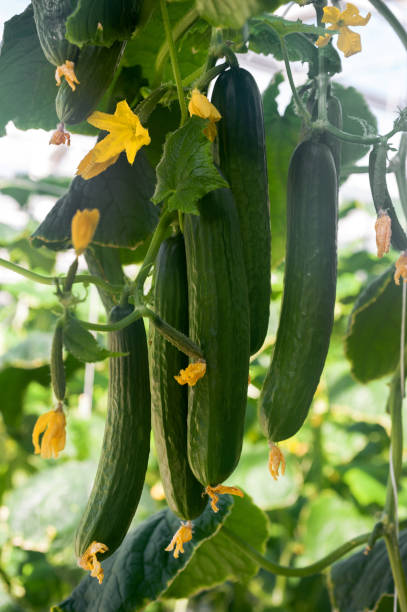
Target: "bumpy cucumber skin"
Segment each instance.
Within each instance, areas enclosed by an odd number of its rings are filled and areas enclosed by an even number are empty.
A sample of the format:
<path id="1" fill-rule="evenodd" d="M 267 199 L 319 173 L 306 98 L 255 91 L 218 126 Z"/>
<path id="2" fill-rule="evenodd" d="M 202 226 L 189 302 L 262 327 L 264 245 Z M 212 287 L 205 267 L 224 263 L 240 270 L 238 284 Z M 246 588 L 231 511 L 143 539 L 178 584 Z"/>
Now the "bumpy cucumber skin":
<path id="1" fill-rule="evenodd" d="M 65 38 L 66 20 L 70 14 L 74 11 L 77 3 L 73 0 L 32 0 L 35 22 L 40 43 L 45 56 L 48 61 L 56 66 L 64 64 L 67 59 L 76 62 L 79 52 L 79 48 L 71 43 Z"/>
<path id="2" fill-rule="evenodd" d="M 289 166 L 287 202 L 287 238 L 285 280 L 282 307 L 273 358 L 263 386 L 259 402 L 262 426 L 271 441 L 276 442 L 289 438 L 299 430 L 307 415 L 322 372 L 328 350 L 334 315 L 337 263 L 337 180 L 333 156 L 328 146 L 324 143 L 308 140 L 299 144 L 294 152 Z"/>
<path id="3" fill-rule="evenodd" d="M 90 544 L 94 541 L 106 544 L 110 550 L 99 558 L 106 558 L 117 549 L 125 536 L 137 507 L 142 492 L 149 455 L 151 423 L 149 373 L 146 335 L 142 318 L 124 329 L 110 333 L 109 346 L 111 351 L 126 352 L 127 356 L 111 358 L 109 362 L 109 383 L 108 410 L 102 449 L 97 472 L 90 497 L 76 534 L 75 548 L 77 556 L 81 557 Z M 130 314 L 133 309 L 128 306 L 115 306 L 111 312 L 110 321 L 115 322 Z"/>
<path id="4" fill-rule="evenodd" d="M 85 120 L 95 108 L 103 94 L 110 85 L 126 44 L 118 41 L 110 47 L 87 46 L 82 48 L 75 66 L 75 73 L 79 81 L 74 92 L 64 78 L 61 84 L 56 99 L 56 111 L 60 121 L 72 125 L 77 124 Z"/>
<path id="5" fill-rule="evenodd" d="M 195 478 L 188 463 L 187 446 L 188 391 L 186 386 L 179 385 L 173 377 L 188 366 L 188 357 L 172 345 L 151 325 L 149 334 L 150 378 L 152 409 L 152 424 L 156 449 L 161 477 L 168 505 L 172 511 L 184 520 L 192 520 L 201 514 L 206 504 L 206 498 L 202 495 L 203 487 Z M 188 334 L 188 293 L 184 238 L 180 234 L 163 242 L 160 248 L 155 265 L 154 280 L 154 311 L 167 322 L 183 333 Z"/>
<path id="6" fill-rule="evenodd" d="M 242 237 L 248 287 L 250 312 L 250 353 L 253 354 L 259 350 L 263 343 L 267 332 L 269 317 L 271 285 L 271 240 L 266 151 L 262 101 L 257 85 L 250 73 L 241 68 L 233 68 L 220 75 L 216 82 L 211 100 L 223 117 L 218 124 L 217 152 L 218 162 L 232 190 L 238 212 Z"/>
<path id="7" fill-rule="evenodd" d="M 238 216 L 231 191 L 227 189 L 218 189 L 208 194 L 199 204 L 200 215 L 185 215 L 184 229 L 187 263 L 190 337 L 202 347 L 207 363 L 206 375 L 189 389 L 188 418 L 188 455 L 191 468 L 197 479 L 205 486 L 220 484 L 232 473 L 240 458 L 243 436 L 248 380 L 250 338 L 248 292 Z"/>

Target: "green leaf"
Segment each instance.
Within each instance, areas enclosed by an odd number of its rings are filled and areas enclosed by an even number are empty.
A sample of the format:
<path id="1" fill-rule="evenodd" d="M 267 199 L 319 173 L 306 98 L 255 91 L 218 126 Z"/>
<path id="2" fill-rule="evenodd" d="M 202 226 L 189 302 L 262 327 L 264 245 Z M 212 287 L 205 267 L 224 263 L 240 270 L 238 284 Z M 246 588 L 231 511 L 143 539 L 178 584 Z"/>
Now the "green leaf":
<path id="1" fill-rule="evenodd" d="M 384 541 L 380 540 L 366 556 L 362 550 L 345 560 L 337 563 L 330 569 L 328 583 L 335 609 L 339 612 L 359 612 L 363 610 L 384 610 L 389 609 L 383 595 L 391 596 L 394 591 L 394 586 L 392 574 Z M 404 572 L 407 572 L 407 530 L 400 532 L 399 541 L 400 551 Z"/>
<path id="2" fill-rule="evenodd" d="M 343 124 L 343 131 L 359 135 L 364 135 L 367 131 L 371 134 L 377 134 L 378 127 L 376 118 L 372 113 L 367 104 L 363 96 L 353 87 L 345 87 L 336 82 L 332 82 L 332 94 L 340 100 L 342 106 Z M 369 146 L 345 142 L 342 142 L 341 165 L 344 166 L 351 165 L 363 157 L 369 150 Z"/>
<path id="3" fill-rule="evenodd" d="M 265 15 L 259 18 L 258 18 L 275 30 L 281 38 L 293 33 L 305 33 L 317 36 L 326 34 L 325 28 L 307 24 L 298 19 L 297 21 L 287 20 L 282 17 L 274 15 Z"/>
<path id="4" fill-rule="evenodd" d="M 122 355 L 122 353 L 114 353 L 109 351 L 105 348 L 98 344 L 93 335 L 80 324 L 78 320 L 71 315 L 69 315 L 66 320 L 64 326 L 64 344 L 66 349 L 78 360 L 84 362 L 95 362 L 110 357 L 117 357 Z"/>
<path id="5" fill-rule="evenodd" d="M 183 598 L 188 597 L 204 589 L 211 588 L 228 580 L 233 580 L 244 583 L 256 574 L 258 566 L 250 557 L 246 556 L 238 546 L 228 538 L 222 527 L 216 535 L 202 544 L 195 554 L 185 570 L 178 575 L 163 596 L 167 598 Z M 268 519 L 264 512 L 253 504 L 249 496 L 242 498 L 236 497 L 231 512 L 224 522 L 224 527 L 238 535 L 262 554 L 265 550 L 265 544 L 268 538 Z"/>
<path id="6" fill-rule="evenodd" d="M 5 125 L 11 120 L 19 129 L 38 128 L 49 130 L 55 128 L 58 121 L 55 109 L 55 99 L 57 92 L 54 75 L 55 68 L 46 60 L 40 45 L 35 26 L 32 7 L 30 4 L 23 13 L 12 18 L 5 24 L 2 44 L 0 50 L 0 136 L 5 135 Z"/>
<path id="7" fill-rule="evenodd" d="M 221 497 L 218 514 L 214 514 L 209 504 L 200 517 L 193 521 L 193 540 L 184 547 L 185 552 L 177 560 L 165 549 L 180 525 L 180 520 L 167 509 L 155 514 L 136 529 L 128 534 L 119 549 L 102 564 L 105 575 L 103 583 L 99 585 L 97 581 L 89 576 L 85 577 L 68 599 L 58 605 L 65 612 L 92 612 L 96 610 L 109 609 L 118 611 L 141 609 L 149 602 L 157 599 L 191 560 L 192 556 L 207 539 L 215 535 L 230 512 L 234 500 L 226 495 Z"/>
<path id="8" fill-rule="evenodd" d="M 280 5 L 284 3 L 284 0 L 223 0 L 220 2 L 217 0 L 196 0 L 196 7 L 201 16 L 214 26 L 217 27 L 241 28 L 250 17 L 257 15 L 264 11 L 272 12 Z"/>
<path id="9" fill-rule="evenodd" d="M 157 204 L 168 198 L 168 210 L 179 210 L 183 212 L 198 214 L 197 203 L 202 197 L 211 191 L 228 185 L 214 165 L 213 161 L 211 144 L 203 132 L 204 128 L 208 125 L 208 121 L 194 116 L 188 120 L 184 126 L 168 136 L 165 143 L 163 156 L 157 167 L 157 185 L 152 200 Z"/>
<path id="10" fill-rule="evenodd" d="M 126 40 L 130 38 L 137 24 L 142 4 L 139 0 L 106 0 L 78 0 L 77 6 L 73 13 L 68 17 L 66 24 L 66 39 L 80 47 L 85 44 L 90 44 L 110 46 L 117 40 Z M 97 28 L 100 23 L 103 29 Z"/>
<path id="11" fill-rule="evenodd" d="M 279 115 L 276 102 L 279 86 L 283 79 L 281 73 L 277 73 L 263 95 L 265 133 L 266 137 L 266 148 L 269 183 L 270 212 L 272 239 L 272 267 L 276 266 L 284 259 L 285 253 L 286 229 L 286 198 L 288 169 L 291 156 L 299 140 L 301 125 L 300 119 L 295 114 L 291 105 L 287 107 L 283 116 Z"/>
<path id="12" fill-rule="evenodd" d="M 36 248 L 43 245 L 55 250 L 67 248 L 71 245 L 71 221 L 77 210 L 98 208 L 100 212 L 100 219 L 93 242 L 101 246 L 136 248 L 153 232 L 158 220 L 158 209 L 150 202 L 155 183 L 154 172 L 146 158 L 144 151 L 139 151 L 132 166 L 127 161 L 125 154 L 121 154 L 117 162 L 102 173 L 91 179 L 85 180 L 78 176 L 74 178 L 68 191 L 54 206 L 32 236 L 32 243 Z"/>
<path id="13" fill-rule="evenodd" d="M 380 276 L 372 281 L 359 296 L 350 315 L 347 333 L 345 339 L 345 353 L 350 362 L 353 375 L 361 382 L 367 382 L 391 373 L 395 370 L 399 362 L 399 353 L 401 322 L 402 287 L 396 285 L 393 279 L 395 267 L 391 266 Z"/>

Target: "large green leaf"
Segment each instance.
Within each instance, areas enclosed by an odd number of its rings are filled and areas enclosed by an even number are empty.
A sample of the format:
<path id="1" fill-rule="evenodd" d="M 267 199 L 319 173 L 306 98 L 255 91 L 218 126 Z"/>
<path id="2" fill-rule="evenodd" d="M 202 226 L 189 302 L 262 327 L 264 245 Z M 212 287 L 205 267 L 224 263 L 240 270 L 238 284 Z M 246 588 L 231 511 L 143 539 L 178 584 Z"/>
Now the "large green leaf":
<path id="1" fill-rule="evenodd" d="M 55 68 L 46 60 L 39 42 L 34 21 L 32 8 L 30 4 L 23 13 L 14 17 L 5 24 L 3 39 L 0 51 L 0 136 L 5 134 L 5 125 L 11 120 L 19 129 L 38 128 L 49 130 L 55 127 L 58 121 L 55 109 L 55 99 L 57 92 L 54 75 Z"/>
<path id="2" fill-rule="evenodd" d="M 89 576 L 85 577 L 68 599 L 61 603 L 58 608 L 66 612 L 90 612 L 107 609 L 122 612 L 129 610 L 141 609 L 149 602 L 158 598 L 190 561 L 193 555 L 206 540 L 214 536 L 231 510 L 234 500 L 229 496 L 221 496 L 218 514 L 214 514 L 209 504 L 199 518 L 193 521 L 193 540 L 184 547 L 185 552 L 177 560 L 165 549 L 180 525 L 180 520 L 167 509 L 156 514 L 142 524 L 134 531 L 129 533 L 118 550 L 102 563 L 105 575 L 102 585 Z"/>
<path id="3" fill-rule="evenodd" d="M 132 166 L 127 161 L 125 154 L 121 154 L 117 162 L 102 173 L 91 179 L 85 180 L 78 176 L 74 178 L 68 192 L 60 198 L 34 233 L 32 239 L 34 246 L 46 246 L 51 249 L 58 250 L 69 247 L 71 242 L 71 221 L 77 210 L 98 208 L 100 212 L 100 221 L 93 240 L 97 245 L 106 246 L 136 248 L 153 232 L 158 220 L 158 211 L 151 201 L 155 183 L 155 174 L 146 157 L 144 151 L 139 151 Z"/>
<path id="4" fill-rule="evenodd" d="M 345 339 L 345 353 L 350 362 L 353 375 L 362 382 L 367 382 L 391 373 L 395 370 L 399 362 L 399 353 L 401 326 L 402 287 L 396 285 L 393 279 L 395 267 L 391 266 L 380 276 L 372 281 L 359 296 L 350 315 L 347 333 Z"/>
<path id="5" fill-rule="evenodd" d="M 84 362 L 94 362 L 105 359 L 108 357 L 119 357 L 122 353 L 112 353 L 98 343 L 92 334 L 81 325 L 75 317 L 68 315 L 64 325 L 64 332 L 63 336 L 65 348 L 78 360 Z"/>
<path id="6" fill-rule="evenodd" d="M 373 134 L 377 134 L 377 120 L 370 110 L 363 96 L 353 87 L 345 87 L 336 82 L 332 82 L 332 94 L 340 100 L 342 106 L 343 124 L 343 130 L 352 134 L 363 135 L 367 132 Z M 352 165 L 366 154 L 369 150 L 369 146 L 346 142 L 342 142 L 341 155 L 341 162 L 342 166 Z"/>
<path id="7" fill-rule="evenodd" d="M 249 556 L 245 555 L 239 547 L 227 537 L 223 529 L 220 529 L 216 535 L 204 542 L 184 571 L 179 574 L 163 596 L 167 598 L 185 598 L 206 588 L 210 588 L 227 580 L 235 580 L 241 582 L 248 580 L 257 572 L 258 566 Z M 263 511 L 252 503 L 246 494 L 244 498 L 236 498 L 231 512 L 224 522 L 225 527 L 239 536 L 262 554 L 265 549 L 265 544 L 268 538 L 268 520 Z"/>
<path id="8" fill-rule="evenodd" d="M 390 598 L 394 591 L 394 585 L 392 574 L 384 541 L 382 540 L 375 544 L 373 550 L 366 556 L 362 550 L 343 561 L 337 563 L 331 568 L 328 583 L 330 587 L 332 600 L 335 608 L 339 612 L 359 612 L 363 610 L 383 610 L 392 608 L 386 608 L 383 596 L 386 595 Z M 407 572 L 407 530 L 400 532 L 399 543 L 404 572 Z"/>
<path id="9" fill-rule="evenodd" d="M 142 3 L 138 0 L 96 0 L 78 0 L 77 6 L 73 13 L 68 17 L 66 24 L 66 38 L 71 42 L 79 46 L 86 44 L 92 44 L 110 46 L 117 40 L 128 40 L 137 24 Z"/>
<path id="10" fill-rule="evenodd" d="M 291 156 L 299 139 L 301 123 L 299 118 L 295 114 L 291 105 L 286 110 L 283 116 L 279 114 L 276 102 L 279 85 L 283 79 L 282 74 L 277 73 L 263 95 L 265 133 L 266 137 L 266 147 L 269 184 L 270 213 L 272 240 L 272 263 L 273 267 L 277 266 L 283 259 L 285 255 L 286 227 L 286 198 L 288 169 Z"/>
<path id="11" fill-rule="evenodd" d="M 217 0 L 196 0 L 196 7 L 201 16 L 214 26 L 217 27 L 238 28 L 242 27 L 249 18 L 264 11 L 273 12 L 279 5 L 284 3 L 284 0 L 222 0 L 221 2 Z"/>
<path id="12" fill-rule="evenodd" d="M 214 165 L 213 160 L 211 143 L 203 132 L 209 121 L 194 116 L 187 121 L 185 125 L 169 135 L 165 143 L 163 156 L 157 167 L 157 186 L 152 199 L 157 204 L 168 198 L 168 210 L 178 210 L 188 213 L 198 213 L 197 204 L 198 200 L 211 191 L 228 185 Z"/>

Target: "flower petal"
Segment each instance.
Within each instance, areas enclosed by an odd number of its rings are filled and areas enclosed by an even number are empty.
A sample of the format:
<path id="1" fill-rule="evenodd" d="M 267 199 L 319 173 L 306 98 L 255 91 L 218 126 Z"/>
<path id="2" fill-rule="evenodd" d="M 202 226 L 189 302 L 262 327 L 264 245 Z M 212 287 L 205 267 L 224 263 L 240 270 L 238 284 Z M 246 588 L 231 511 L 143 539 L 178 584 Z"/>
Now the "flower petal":
<path id="1" fill-rule="evenodd" d="M 336 24 L 339 20 L 341 16 L 340 10 L 336 7 L 330 7 L 324 6 L 323 11 L 322 23 L 329 23 Z"/>
<path id="2" fill-rule="evenodd" d="M 129 140 L 125 148 L 128 161 L 131 164 L 133 164 L 136 155 L 139 150 L 145 145 L 150 144 L 151 140 L 149 136 L 148 130 L 142 128 L 144 133 L 140 133 L 136 136 Z"/>
<path id="3" fill-rule="evenodd" d="M 327 34 L 323 36 L 319 36 L 315 44 L 316 44 L 316 46 L 320 48 L 324 47 L 328 44 L 332 37 L 331 35 Z"/>
<path id="4" fill-rule="evenodd" d="M 81 161 L 78 166 L 76 174 L 81 176 L 83 179 L 87 180 L 92 178 L 98 175 L 104 171 L 110 166 L 114 164 L 119 159 L 119 154 L 103 162 L 96 162 L 94 154 L 94 149 L 93 147 Z"/>
<path id="5" fill-rule="evenodd" d="M 352 55 L 361 51 L 361 39 L 359 34 L 350 30 L 347 26 L 340 27 L 340 32 L 337 43 L 338 48 L 344 53 L 345 57 L 349 57 Z"/>
<path id="6" fill-rule="evenodd" d="M 47 427 L 52 415 L 53 411 L 49 411 L 41 415 L 40 415 L 35 424 L 32 435 L 32 440 L 35 450 L 35 454 L 40 454 L 41 448 L 39 442 L 39 436 L 44 432 Z"/>
<path id="7" fill-rule="evenodd" d="M 367 13 L 366 17 L 362 17 L 359 13 L 359 9 L 354 5 L 349 2 L 346 6 L 345 10 L 341 13 L 340 17 L 344 25 L 349 26 L 362 26 L 366 25 L 369 21 L 372 13 Z"/>
<path id="8" fill-rule="evenodd" d="M 213 122 L 217 122 L 221 119 L 221 115 L 215 106 L 210 102 L 206 96 L 202 94 L 197 89 L 193 89 L 191 99 L 189 103 L 188 108 L 190 115 L 195 115 L 205 119 L 208 119 Z"/>
<path id="9" fill-rule="evenodd" d="M 100 212 L 97 208 L 91 210 L 87 209 L 77 211 L 72 219 L 71 227 L 72 243 L 77 255 L 81 255 L 86 249 L 89 244 L 92 240 L 100 218 Z"/>
<path id="10" fill-rule="evenodd" d="M 204 376 L 206 372 L 206 361 L 200 361 L 198 362 L 189 364 L 189 366 L 185 369 L 181 369 L 179 375 L 174 376 L 175 380 L 181 385 L 187 384 L 190 386 L 194 386 L 200 378 Z"/>
<path id="11" fill-rule="evenodd" d="M 127 141 L 131 139 L 132 135 L 131 131 L 127 129 L 122 129 L 120 130 L 115 130 L 95 145 L 94 150 L 94 158 L 96 162 L 100 163 L 104 162 L 121 153 L 125 148 Z"/>

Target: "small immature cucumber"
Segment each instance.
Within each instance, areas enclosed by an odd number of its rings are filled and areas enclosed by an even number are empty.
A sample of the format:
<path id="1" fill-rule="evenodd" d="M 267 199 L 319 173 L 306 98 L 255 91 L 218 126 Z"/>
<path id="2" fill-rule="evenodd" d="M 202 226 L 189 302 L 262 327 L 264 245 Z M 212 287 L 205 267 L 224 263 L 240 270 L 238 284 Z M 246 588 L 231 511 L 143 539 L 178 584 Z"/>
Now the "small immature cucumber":
<path id="1" fill-rule="evenodd" d="M 260 414 L 263 427 L 271 441 L 276 442 L 289 438 L 299 430 L 307 415 L 322 372 L 328 350 L 334 315 L 337 259 L 337 180 L 334 160 L 330 149 L 325 143 L 307 140 L 298 145 L 291 158 L 288 177 L 286 262 L 283 301 L 273 358 L 263 386 L 260 398 Z"/>
<path id="2" fill-rule="evenodd" d="M 206 498 L 202 495 L 203 487 L 195 478 L 188 463 L 187 448 L 187 431 L 188 391 L 186 386 L 180 386 L 173 377 L 188 366 L 188 357 L 171 344 L 151 325 L 149 346 L 150 378 L 152 409 L 152 424 L 155 444 L 161 476 L 168 505 L 174 513 L 184 520 L 192 520 L 201 514 L 206 504 Z M 154 311 L 168 323 L 183 333 L 188 334 L 188 291 L 184 240 L 181 233 L 162 242 L 156 261 L 154 275 Z"/>
<path id="3" fill-rule="evenodd" d="M 271 241 L 267 167 L 262 98 L 255 81 L 249 72 L 241 68 L 233 68 L 222 73 L 216 81 L 212 97 L 212 102 L 223 116 L 218 124 L 217 157 L 221 169 L 228 181 L 234 197 L 239 217 L 248 286 L 250 313 L 250 354 L 254 353 L 260 349 L 267 333 L 270 303 L 270 275 Z"/>
<path id="4" fill-rule="evenodd" d="M 55 396 L 59 402 L 63 402 L 66 390 L 66 382 L 63 357 L 63 323 L 60 319 L 57 323 L 54 333 L 51 351 L 51 380 Z"/>
<path id="5" fill-rule="evenodd" d="M 74 0 L 32 0 L 35 22 L 40 43 L 45 56 L 48 61 L 56 66 L 64 64 L 67 59 L 76 62 L 79 52 L 79 47 L 70 43 L 65 37 L 66 25 L 66 20 L 76 7 L 77 2 Z"/>
<path id="6" fill-rule="evenodd" d="M 243 436 L 248 380 L 250 338 L 248 293 L 239 220 L 231 190 L 219 189 L 211 192 L 199 202 L 200 215 L 185 214 L 184 230 L 187 264 L 189 312 L 189 337 L 202 347 L 207 364 L 206 374 L 194 386 L 189 388 L 188 417 L 188 451 L 189 463 L 196 478 L 205 486 L 215 486 L 221 483 L 233 472 L 240 458 Z"/>
<path id="7" fill-rule="evenodd" d="M 56 111 L 60 120 L 64 123 L 73 125 L 84 121 L 93 111 L 104 93 L 111 83 L 118 64 L 126 44 L 122 42 L 116 42 L 110 47 L 85 46 L 81 49 L 75 66 L 75 73 L 79 81 L 74 92 L 64 79 L 61 84 L 56 99 Z"/>
<path id="8" fill-rule="evenodd" d="M 128 354 L 124 356 L 110 359 L 109 366 L 109 383 L 108 410 L 102 449 L 97 472 L 90 497 L 76 534 L 75 549 L 80 558 L 93 541 L 105 544 L 110 549 L 99 558 L 106 558 L 117 549 L 126 534 L 138 504 L 143 487 L 149 454 L 151 425 L 150 406 L 150 395 L 147 344 L 143 320 L 140 319 L 124 329 L 110 333 L 109 350 Z M 131 313 L 133 308 L 129 306 L 116 306 L 111 310 L 110 321 L 115 323 Z"/>

